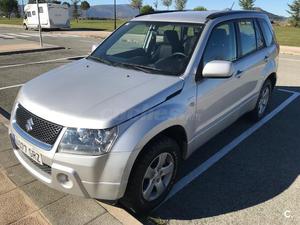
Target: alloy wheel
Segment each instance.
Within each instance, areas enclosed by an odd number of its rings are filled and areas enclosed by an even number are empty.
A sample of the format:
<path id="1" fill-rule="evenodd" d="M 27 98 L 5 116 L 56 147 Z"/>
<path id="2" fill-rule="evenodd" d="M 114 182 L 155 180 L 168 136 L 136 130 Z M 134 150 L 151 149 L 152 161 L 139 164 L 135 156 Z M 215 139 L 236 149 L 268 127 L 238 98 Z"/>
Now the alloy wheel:
<path id="1" fill-rule="evenodd" d="M 269 101 L 270 95 L 270 90 L 268 86 L 267 87 L 266 86 L 262 92 L 262 94 L 258 104 L 258 111 L 259 115 L 262 115 L 265 111 L 267 107 Z"/>
<path id="2" fill-rule="evenodd" d="M 142 194 L 144 199 L 148 201 L 152 201 L 160 197 L 164 192 L 167 188 L 171 181 L 174 172 L 175 166 L 175 164 L 173 156 L 169 153 L 164 152 L 158 155 L 150 164 L 145 173 L 142 185 Z"/>

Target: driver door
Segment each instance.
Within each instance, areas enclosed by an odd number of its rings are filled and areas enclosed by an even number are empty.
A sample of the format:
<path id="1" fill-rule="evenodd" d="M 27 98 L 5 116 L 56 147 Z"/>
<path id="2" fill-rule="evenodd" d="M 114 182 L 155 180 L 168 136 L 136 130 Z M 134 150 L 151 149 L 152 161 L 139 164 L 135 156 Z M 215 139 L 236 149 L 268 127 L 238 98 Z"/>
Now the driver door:
<path id="1" fill-rule="evenodd" d="M 241 80 L 237 79 L 234 74 L 231 78 L 203 78 L 198 81 L 197 86 L 197 95 L 195 139 L 198 146 L 204 143 L 227 126 L 237 118 L 237 107 L 241 99 L 240 92 L 240 88 L 242 87 Z M 200 72 L 208 62 L 216 60 L 232 61 L 236 67 L 236 61 L 238 57 L 236 29 L 234 22 L 226 22 L 218 25 L 212 30 L 201 62 Z"/>

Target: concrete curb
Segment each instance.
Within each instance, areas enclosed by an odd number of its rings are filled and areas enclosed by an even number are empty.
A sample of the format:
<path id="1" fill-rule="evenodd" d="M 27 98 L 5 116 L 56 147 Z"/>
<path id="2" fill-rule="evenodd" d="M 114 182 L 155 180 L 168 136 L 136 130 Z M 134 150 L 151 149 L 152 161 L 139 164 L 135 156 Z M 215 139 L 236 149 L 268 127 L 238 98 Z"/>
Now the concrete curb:
<path id="1" fill-rule="evenodd" d="M 5 55 L 20 54 L 25 53 L 40 52 L 47 51 L 58 50 L 65 49 L 65 47 L 57 46 L 53 46 L 55 47 L 47 47 L 34 49 L 20 50 L 14 51 L 0 52 L 0 56 L 3 55 Z"/>
<path id="2" fill-rule="evenodd" d="M 110 205 L 99 201 L 97 201 L 105 210 L 119 221 L 123 224 L 126 225 L 140 225 L 143 224 L 139 221 L 125 210 L 121 208 Z"/>
<path id="3" fill-rule="evenodd" d="M 2 124 L 6 127 L 8 128 L 9 126 L 9 121 L 5 116 L 4 117 L 0 111 L 0 124 Z"/>

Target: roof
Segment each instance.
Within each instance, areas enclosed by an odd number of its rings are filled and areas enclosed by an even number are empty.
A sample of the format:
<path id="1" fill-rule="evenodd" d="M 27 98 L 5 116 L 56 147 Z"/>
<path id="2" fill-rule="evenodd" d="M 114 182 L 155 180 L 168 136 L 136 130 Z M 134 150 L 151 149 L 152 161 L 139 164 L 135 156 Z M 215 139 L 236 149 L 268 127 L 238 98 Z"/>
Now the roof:
<path id="1" fill-rule="evenodd" d="M 253 11 L 243 11 L 241 10 L 237 11 L 233 10 L 229 10 L 219 11 L 212 10 L 208 11 L 164 11 L 160 12 L 160 11 L 145 15 L 138 15 L 135 19 L 134 17 L 133 21 L 155 21 L 170 22 L 174 22 L 195 23 L 204 23 L 209 19 L 214 19 L 219 17 L 231 15 L 246 14 L 262 14 L 261 12 Z"/>

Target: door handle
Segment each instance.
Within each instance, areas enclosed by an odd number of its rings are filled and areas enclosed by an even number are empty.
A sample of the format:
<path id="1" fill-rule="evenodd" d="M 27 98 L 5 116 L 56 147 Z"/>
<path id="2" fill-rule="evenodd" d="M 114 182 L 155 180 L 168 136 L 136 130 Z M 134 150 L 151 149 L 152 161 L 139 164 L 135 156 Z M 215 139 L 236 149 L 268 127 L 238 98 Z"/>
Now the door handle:
<path id="1" fill-rule="evenodd" d="M 269 56 L 265 56 L 264 59 L 265 62 L 268 62 L 269 60 Z"/>
<path id="2" fill-rule="evenodd" d="M 241 78 L 242 74 L 243 74 L 243 71 L 242 70 L 238 70 L 235 75 L 236 78 Z"/>

